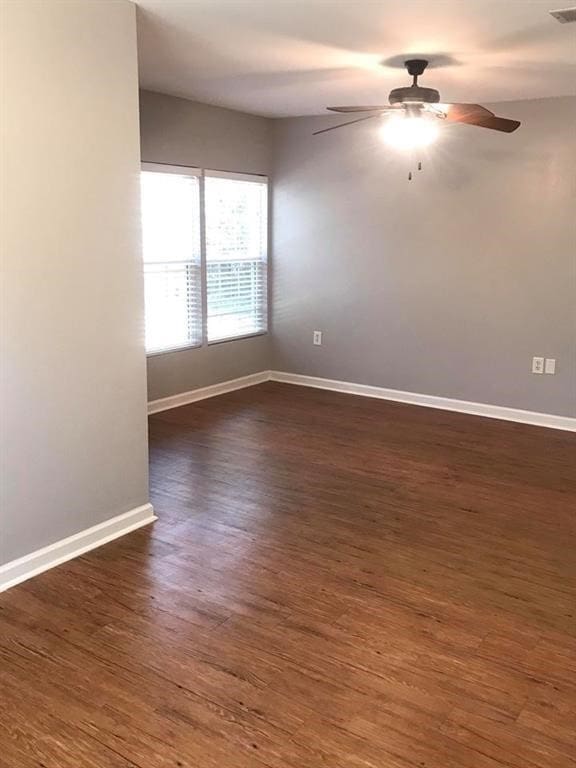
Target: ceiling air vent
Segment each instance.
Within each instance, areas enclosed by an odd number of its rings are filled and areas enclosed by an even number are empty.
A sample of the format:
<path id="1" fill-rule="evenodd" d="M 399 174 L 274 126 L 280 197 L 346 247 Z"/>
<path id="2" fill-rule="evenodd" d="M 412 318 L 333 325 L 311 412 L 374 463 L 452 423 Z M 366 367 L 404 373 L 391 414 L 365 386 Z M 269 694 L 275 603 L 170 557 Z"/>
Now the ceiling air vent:
<path id="1" fill-rule="evenodd" d="M 576 6 L 571 8 L 550 11 L 550 14 L 555 18 L 561 23 L 569 23 L 576 22 Z"/>

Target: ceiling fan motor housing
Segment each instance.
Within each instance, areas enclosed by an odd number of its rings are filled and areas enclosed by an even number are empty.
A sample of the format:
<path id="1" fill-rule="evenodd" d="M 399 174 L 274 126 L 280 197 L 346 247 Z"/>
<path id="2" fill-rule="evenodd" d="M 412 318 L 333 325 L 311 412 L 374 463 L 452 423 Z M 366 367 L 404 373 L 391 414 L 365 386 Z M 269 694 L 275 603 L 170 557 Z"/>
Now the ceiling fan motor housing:
<path id="1" fill-rule="evenodd" d="M 391 91 L 389 97 L 389 101 L 391 105 L 400 104 L 414 104 L 437 103 L 440 101 L 440 95 L 437 90 L 414 85 L 415 86 L 396 88 Z"/>

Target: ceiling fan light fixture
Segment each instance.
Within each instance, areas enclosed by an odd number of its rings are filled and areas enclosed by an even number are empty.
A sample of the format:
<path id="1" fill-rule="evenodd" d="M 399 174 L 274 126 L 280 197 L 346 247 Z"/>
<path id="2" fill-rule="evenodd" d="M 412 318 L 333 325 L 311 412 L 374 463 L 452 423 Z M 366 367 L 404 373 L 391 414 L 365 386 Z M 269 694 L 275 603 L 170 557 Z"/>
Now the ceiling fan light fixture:
<path id="1" fill-rule="evenodd" d="M 430 146 L 439 137 L 439 128 L 436 119 L 420 115 L 407 115 L 395 115 L 388 117 L 384 117 L 384 123 L 380 130 L 380 136 L 387 145 L 400 150 L 409 150 L 422 148 Z"/>
<path id="2" fill-rule="evenodd" d="M 372 113 L 359 118 L 314 132 L 315 135 L 321 134 L 363 121 L 394 114 L 381 129 L 382 139 L 390 145 L 400 149 L 414 149 L 428 146 L 434 142 L 439 135 L 438 124 L 434 118 L 440 118 L 451 123 L 462 123 L 505 133 L 512 133 L 520 127 L 520 121 L 500 117 L 481 105 L 470 103 L 440 103 L 440 93 L 434 89 L 424 88 L 418 85 L 418 78 L 427 67 L 429 61 L 422 59 L 412 59 L 405 62 L 406 67 L 413 80 L 412 86 L 394 89 L 389 95 L 389 106 L 347 106 L 327 107 L 330 111 L 342 113 Z"/>

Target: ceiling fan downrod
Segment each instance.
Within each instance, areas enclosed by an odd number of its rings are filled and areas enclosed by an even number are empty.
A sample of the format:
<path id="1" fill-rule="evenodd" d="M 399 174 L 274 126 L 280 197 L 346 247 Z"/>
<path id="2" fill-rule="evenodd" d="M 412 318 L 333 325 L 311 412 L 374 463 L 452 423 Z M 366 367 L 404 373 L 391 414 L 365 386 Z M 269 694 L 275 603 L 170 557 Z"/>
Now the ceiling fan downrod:
<path id="1" fill-rule="evenodd" d="M 421 59 L 413 59 L 405 61 L 405 65 L 408 72 L 413 78 L 412 86 L 418 86 L 418 77 L 422 75 L 427 67 L 429 63 L 427 60 Z"/>

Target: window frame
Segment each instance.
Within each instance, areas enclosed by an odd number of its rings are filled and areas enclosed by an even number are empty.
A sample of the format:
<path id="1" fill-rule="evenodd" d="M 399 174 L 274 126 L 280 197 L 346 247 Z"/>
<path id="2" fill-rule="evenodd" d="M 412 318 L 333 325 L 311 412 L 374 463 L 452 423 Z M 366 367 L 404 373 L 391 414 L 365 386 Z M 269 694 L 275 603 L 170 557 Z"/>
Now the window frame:
<path id="1" fill-rule="evenodd" d="M 200 295 L 201 307 L 200 321 L 201 327 L 200 340 L 196 343 L 188 343 L 150 351 L 146 349 L 146 358 L 192 349 L 199 349 L 203 347 L 205 339 L 204 298 L 202 290 L 203 282 L 203 251 L 204 245 L 202 207 L 203 183 L 203 172 L 201 168 L 194 166 L 184 166 L 172 164 L 166 164 L 147 162 L 142 162 L 140 172 L 153 172 L 183 176 L 187 176 L 198 179 L 199 199 L 199 217 L 200 261 L 199 270 L 201 285 Z M 189 262 L 182 262 L 189 265 Z M 145 264 L 142 258 L 143 266 Z"/>
<path id="2" fill-rule="evenodd" d="M 206 177 L 265 183 L 266 187 L 266 255 L 264 272 L 266 277 L 266 299 L 264 316 L 265 322 L 264 329 L 245 334 L 236 335 L 218 339 L 208 340 L 207 270 L 205 227 L 205 207 L 203 206 L 203 218 L 204 227 L 202 231 L 203 243 L 204 272 L 202 274 L 203 286 L 206 292 L 206 301 L 204 305 L 206 316 L 203 328 L 207 347 L 225 343 L 267 335 L 269 331 L 270 319 L 270 305 L 269 301 L 270 289 L 270 188 L 269 177 L 264 174 L 254 174 L 207 169 L 202 169 L 202 191 L 201 196 L 202 206 L 204 202 L 204 193 Z"/>
<path id="3" fill-rule="evenodd" d="M 264 336 L 269 334 L 270 321 L 270 231 L 270 184 L 269 175 L 263 174 L 234 172 L 190 166 L 142 161 L 140 171 L 166 173 L 191 176 L 199 179 L 200 258 L 201 330 L 201 342 L 194 344 L 190 344 L 146 352 L 146 358 L 150 357 L 193 349 L 207 348 L 212 346 Z M 211 341 L 208 340 L 208 307 L 206 241 L 205 181 L 207 176 L 213 177 L 265 183 L 267 204 L 266 209 L 266 251 L 265 268 L 266 284 L 265 327 L 261 330 L 246 334 L 231 336 Z"/>

